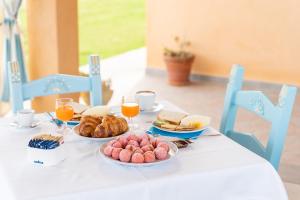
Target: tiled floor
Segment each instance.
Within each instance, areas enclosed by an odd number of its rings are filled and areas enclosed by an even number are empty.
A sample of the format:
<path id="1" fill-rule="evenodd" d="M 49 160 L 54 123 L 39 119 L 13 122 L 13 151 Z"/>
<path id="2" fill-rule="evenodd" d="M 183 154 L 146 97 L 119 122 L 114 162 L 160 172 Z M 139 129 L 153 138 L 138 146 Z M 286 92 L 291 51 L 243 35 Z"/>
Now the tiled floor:
<path id="1" fill-rule="evenodd" d="M 129 92 L 133 94 L 136 90 L 153 90 L 157 92 L 159 99 L 165 99 L 172 102 L 191 113 L 197 113 L 210 116 L 212 117 L 212 125 L 218 129 L 223 108 L 223 101 L 225 93 L 226 80 L 206 79 L 199 79 L 192 82 L 189 86 L 179 87 L 174 87 L 167 84 L 165 72 L 153 70 L 148 70 L 145 74 L 146 66 L 146 49 L 140 49 L 110 59 L 102 61 L 102 73 L 105 78 L 111 78 L 115 92 L 111 104 L 119 104 L 121 96 Z M 290 124 L 284 152 L 282 158 L 279 172 L 287 188 L 291 200 L 300 199 L 300 110 L 300 97 L 298 94 Z M 267 136 L 269 125 L 252 114 L 245 111 L 238 111 L 238 122 L 236 125 L 236 129 L 241 131 L 245 130 L 255 134 L 260 139 L 265 142 L 267 140 Z M 277 101 L 280 87 L 275 85 L 252 83 L 247 82 L 244 88 L 249 89 L 262 90 L 275 104 Z"/>

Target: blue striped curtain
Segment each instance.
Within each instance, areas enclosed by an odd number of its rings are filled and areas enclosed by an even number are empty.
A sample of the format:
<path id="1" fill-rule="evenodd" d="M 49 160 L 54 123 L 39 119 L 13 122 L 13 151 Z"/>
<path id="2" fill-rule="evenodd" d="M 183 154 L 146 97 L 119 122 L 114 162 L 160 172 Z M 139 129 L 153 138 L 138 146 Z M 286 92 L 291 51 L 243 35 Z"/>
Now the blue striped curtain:
<path id="1" fill-rule="evenodd" d="M 1 91 L 1 101 L 9 101 L 9 92 L 8 69 L 8 61 L 17 61 L 19 64 L 22 83 L 27 82 L 27 75 L 26 73 L 24 59 L 22 47 L 19 28 L 17 19 L 20 6 L 21 6 L 22 0 L 1 0 L 2 6 L 4 10 L 4 20 L 2 24 L 4 33 L 3 35 L 4 43 L 3 41 L 4 46 L 3 53 L 3 63 L 1 67 L 3 68 L 2 81 L 3 81 Z"/>

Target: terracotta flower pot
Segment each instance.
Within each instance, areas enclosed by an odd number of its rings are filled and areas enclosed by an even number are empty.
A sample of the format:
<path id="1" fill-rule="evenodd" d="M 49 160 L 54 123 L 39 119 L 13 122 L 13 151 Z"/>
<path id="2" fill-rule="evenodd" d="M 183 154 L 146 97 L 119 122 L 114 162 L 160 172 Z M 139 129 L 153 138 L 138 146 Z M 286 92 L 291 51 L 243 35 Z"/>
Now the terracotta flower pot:
<path id="1" fill-rule="evenodd" d="M 169 84 L 172 85 L 177 86 L 186 85 L 190 83 L 189 78 L 191 70 L 192 65 L 195 58 L 195 56 L 192 56 L 184 59 L 175 57 L 168 56 L 164 56 L 164 58 L 167 68 Z"/>

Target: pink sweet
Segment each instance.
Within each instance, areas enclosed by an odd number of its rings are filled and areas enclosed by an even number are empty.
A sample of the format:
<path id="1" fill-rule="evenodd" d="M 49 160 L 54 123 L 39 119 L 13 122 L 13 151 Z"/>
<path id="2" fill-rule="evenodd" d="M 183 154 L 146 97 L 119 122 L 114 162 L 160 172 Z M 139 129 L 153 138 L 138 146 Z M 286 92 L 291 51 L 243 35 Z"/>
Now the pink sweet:
<path id="1" fill-rule="evenodd" d="M 112 140 L 107 143 L 108 146 L 112 146 L 117 140 Z"/>
<path id="2" fill-rule="evenodd" d="M 144 139 L 150 140 L 150 136 L 146 133 L 144 133 L 139 136 L 141 139 L 141 141 Z"/>
<path id="3" fill-rule="evenodd" d="M 115 141 L 112 145 L 112 147 L 118 148 L 122 148 L 122 144 L 118 141 Z"/>
<path id="4" fill-rule="evenodd" d="M 151 144 L 147 144 L 149 145 L 146 145 L 141 148 L 143 151 L 143 152 L 152 151 L 154 150 L 154 148 Z"/>
<path id="5" fill-rule="evenodd" d="M 124 136 L 120 136 L 120 138 L 119 136 L 117 140 L 122 144 L 122 147 L 126 147 L 126 146 L 128 142 L 126 137 Z"/>
<path id="6" fill-rule="evenodd" d="M 156 148 L 158 143 L 160 142 L 160 140 L 155 138 L 152 138 L 151 137 L 150 142 L 154 148 Z"/>
<path id="7" fill-rule="evenodd" d="M 139 153 L 135 152 L 137 153 L 133 153 L 131 160 L 132 163 L 143 163 L 144 162 L 144 158 L 143 154 Z"/>
<path id="8" fill-rule="evenodd" d="M 107 145 L 104 149 L 104 154 L 107 156 L 111 156 L 112 154 L 112 152 L 114 148 L 111 146 Z"/>
<path id="9" fill-rule="evenodd" d="M 120 161 L 125 162 L 129 162 L 131 158 L 132 154 L 132 151 L 131 151 L 127 149 L 123 149 L 123 151 L 122 149 L 119 155 L 119 157 Z"/>
<path id="10" fill-rule="evenodd" d="M 129 140 L 128 145 L 132 145 L 138 147 L 139 147 L 139 143 L 135 140 Z"/>
<path id="11" fill-rule="evenodd" d="M 144 153 L 144 158 L 146 163 L 154 162 L 156 158 L 155 159 L 155 155 L 153 151 L 148 151 Z"/>
<path id="12" fill-rule="evenodd" d="M 142 147 L 151 143 L 149 141 L 148 139 L 142 139 L 141 143 L 140 141 L 140 146 Z"/>
<path id="13" fill-rule="evenodd" d="M 112 158 L 116 160 L 120 159 L 119 158 L 119 155 L 122 150 L 122 148 L 113 148 L 112 154 Z"/>
<path id="14" fill-rule="evenodd" d="M 143 155 L 144 151 L 139 147 L 135 147 L 135 145 L 133 148 L 133 152 L 136 153 L 142 153 Z"/>
<path id="15" fill-rule="evenodd" d="M 128 141 L 133 140 L 139 142 L 139 137 L 138 136 L 134 134 L 130 134 L 127 138 Z"/>
<path id="16" fill-rule="evenodd" d="M 169 145 L 165 142 L 159 142 L 157 146 L 157 147 L 161 147 L 164 148 L 168 153 L 169 151 Z"/>
<path id="17" fill-rule="evenodd" d="M 156 158 L 160 160 L 163 160 L 167 158 L 168 153 L 165 149 L 161 147 L 157 147 L 154 151 Z"/>
<path id="18" fill-rule="evenodd" d="M 133 151 L 133 150 L 135 146 L 131 145 L 128 145 L 124 148 L 132 151 Z"/>

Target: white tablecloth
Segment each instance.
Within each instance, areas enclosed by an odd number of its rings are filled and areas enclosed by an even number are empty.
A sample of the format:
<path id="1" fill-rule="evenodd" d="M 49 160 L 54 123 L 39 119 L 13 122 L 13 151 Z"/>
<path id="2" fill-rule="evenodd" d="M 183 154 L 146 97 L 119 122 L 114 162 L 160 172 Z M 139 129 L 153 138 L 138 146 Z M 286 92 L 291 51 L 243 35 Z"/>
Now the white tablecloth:
<path id="1" fill-rule="evenodd" d="M 102 199 L 107 200 L 114 199 L 118 200 L 123 199 L 133 200 L 152 199 L 194 199 L 239 200 L 243 199 L 260 200 L 270 199 L 275 200 L 283 200 L 287 198 L 285 189 L 277 173 L 268 162 L 240 146 L 224 136 L 202 136 L 186 149 L 181 150 L 176 158 L 170 162 L 159 166 L 140 168 L 121 166 L 109 163 L 95 153 L 100 144 L 73 140 L 65 144 L 68 151 L 68 158 L 57 166 L 49 167 L 34 166 L 26 161 L 26 146 L 30 136 L 47 128 L 43 126 L 38 129 L 30 131 L 19 131 L 9 127 L 10 118 L 1 118 L 0 123 L 0 199 L 6 200 L 13 199 L 35 200 L 40 199 L 63 200 L 70 199 L 75 200 L 80 199 L 97 200 Z M 146 122 L 151 120 L 153 116 L 141 116 L 138 120 Z M 166 107 L 174 108 L 171 104 L 164 102 Z"/>

